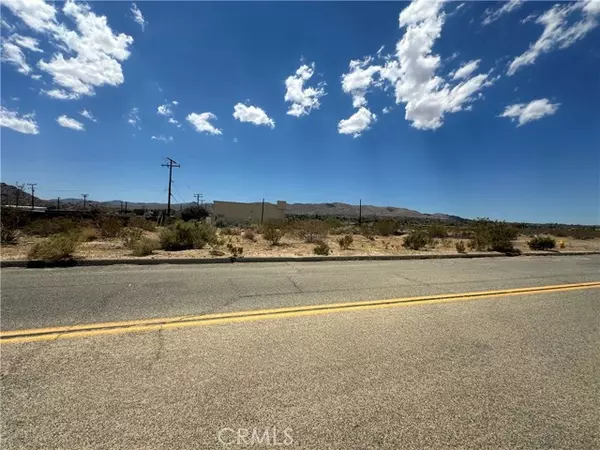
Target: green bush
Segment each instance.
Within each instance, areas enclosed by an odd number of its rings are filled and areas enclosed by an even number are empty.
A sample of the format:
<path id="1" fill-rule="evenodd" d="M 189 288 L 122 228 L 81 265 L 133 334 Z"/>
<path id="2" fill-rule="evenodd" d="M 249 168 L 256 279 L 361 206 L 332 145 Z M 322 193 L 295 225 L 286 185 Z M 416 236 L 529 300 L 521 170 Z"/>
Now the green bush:
<path id="1" fill-rule="evenodd" d="M 99 224 L 98 223 L 101 236 L 107 238 L 111 238 L 118 237 L 123 227 L 123 224 L 121 219 L 115 216 L 105 216 L 100 219 Z"/>
<path id="2" fill-rule="evenodd" d="M 55 235 L 48 238 L 41 242 L 34 245 L 28 254 L 28 259 L 39 260 L 47 260 L 54 261 L 71 259 L 78 245 L 78 235 L 75 233 L 62 233 L 64 234 Z"/>
<path id="3" fill-rule="evenodd" d="M 197 206 L 191 206 L 183 209 L 181 213 L 181 218 L 183 221 L 202 220 L 209 216 L 208 212 L 205 208 Z"/>
<path id="4" fill-rule="evenodd" d="M 262 234 L 264 239 L 268 241 L 273 245 L 278 245 L 280 241 L 284 234 L 284 231 L 280 228 L 274 223 L 265 223 L 262 228 Z"/>
<path id="5" fill-rule="evenodd" d="M 352 244 L 353 242 L 353 236 L 348 234 L 338 239 L 338 243 L 341 249 L 344 250 L 348 250 Z"/>
<path id="6" fill-rule="evenodd" d="M 151 255 L 158 247 L 158 243 L 156 240 L 145 237 L 138 240 L 133 242 L 130 246 L 133 255 L 139 257 Z"/>
<path id="7" fill-rule="evenodd" d="M 556 241 L 552 237 L 546 236 L 536 236 L 527 242 L 530 249 L 535 250 L 547 250 L 554 249 L 556 245 Z"/>
<path id="8" fill-rule="evenodd" d="M 398 225 L 396 221 L 392 219 L 386 219 L 380 220 L 375 222 L 373 226 L 373 230 L 375 234 L 385 237 L 389 236 L 394 234 L 398 227 Z"/>
<path id="9" fill-rule="evenodd" d="M 313 253 L 317 255 L 325 256 L 329 255 L 330 251 L 330 248 L 327 243 L 323 242 L 319 242 L 313 249 Z"/>
<path id="10" fill-rule="evenodd" d="M 415 230 L 410 233 L 404 237 L 403 246 L 406 248 L 413 250 L 417 250 L 421 249 L 425 247 L 431 243 L 431 239 L 428 233 L 422 230 Z"/>
<path id="11" fill-rule="evenodd" d="M 446 227 L 442 224 L 438 223 L 433 223 L 428 229 L 428 231 L 430 238 L 438 238 L 442 239 L 448 237 L 448 231 Z"/>
<path id="12" fill-rule="evenodd" d="M 212 244 L 217 242 L 216 229 L 210 225 L 200 222 L 188 222 L 178 221 L 162 230 L 160 234 L 160 247 L 166 250 L 176 251 L 196 248 L 197 249 L 203 248 L 207 244 Z"/>
<path id="13" fill-rule="evenodd" d="M 513 241 L 517 238 L 518 230 L 504 222 L 498 221 L 492 221 L 485 219 L 478 219 L 473 226 L 473 237 L 470 244 L 470 247 L 479 251 L 485 251 L 485 250 L 501 252 L 511 254 L 515 252 Z"/>
<path id="14" fill-rule="evenodd" d="M 461 241 L 455 243 L 456 251 L 459 253 L 466 253 L 466 247 L 464 241 L 461 240 Z"/>

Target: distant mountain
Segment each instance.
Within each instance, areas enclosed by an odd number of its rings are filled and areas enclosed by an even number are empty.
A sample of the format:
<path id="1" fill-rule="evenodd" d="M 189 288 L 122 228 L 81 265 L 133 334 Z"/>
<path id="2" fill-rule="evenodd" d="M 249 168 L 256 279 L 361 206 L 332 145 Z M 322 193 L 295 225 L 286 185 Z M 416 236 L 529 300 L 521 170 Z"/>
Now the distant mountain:
<path id="1" fill-rule="evenodd" d="M 287 205 L 286 215 L 324 216 L 337 217 L 359 217 L 359 205 L 354 205 L 342 203 L 293 203 Z M 387 206 L 362 205 L 362 217 L 431 219 L 456 221 L 465 220 L 460 217 L 437 213 L 432 215 L 409 209 Z M 88 205 L 118 210 L 127 203 L 127 210 L 141 209 L 150 210 L 154 209 L 163 210 L 167 208 L 167 204 L 152 202 L 148 203 L 140 202 L 128 202 L 117 200 L 98 202 L 88 199 Z M 2 204 L 15 204 L 18 195 L 20 205 L 31 205 L 31 195 L 13 186 L 2 182 L 1 186 L 2 198 Z M 80 208 L 84 202 L 81 198 L 60 198 L 61 209 Z M 57 199 L 44 200 L 35 197 L 35 206 L 57 206 Z M 174 203 L 170 206 L 175 210 L 195 205 L 192 201 L 188 203 Z M 212 213 L 212 204 L 208 203 L 203 206 Z"/>

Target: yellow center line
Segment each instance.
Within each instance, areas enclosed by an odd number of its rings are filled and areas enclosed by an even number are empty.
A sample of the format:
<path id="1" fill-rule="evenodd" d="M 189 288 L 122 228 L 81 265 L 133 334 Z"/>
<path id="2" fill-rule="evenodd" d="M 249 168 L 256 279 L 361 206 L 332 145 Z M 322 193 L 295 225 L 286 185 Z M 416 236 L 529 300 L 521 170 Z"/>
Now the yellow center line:
<path id="1" fill-rule="evenodd" d="M 377 300 L 315 305 L 224 313 L 172 317 L 114 322 L 109 322 L 57 327 L 16 330 L 0 332 L 0 344 L 48 341 L 59 339 L 115 334 L 141 332 L 230 323 L 238 323 L 279 318 L 294 317 L 325 314 L 348 311 L 356 311 L 380 308 L 430 304 L 472 300 L 487 298 L 494 298 L 549 292 L 559 292 L 585 289 L 600 288 L 600 282 L 594 282 L 507 289 L 490 291 L 481 291 L 452 294 L 445 294 Z"/>

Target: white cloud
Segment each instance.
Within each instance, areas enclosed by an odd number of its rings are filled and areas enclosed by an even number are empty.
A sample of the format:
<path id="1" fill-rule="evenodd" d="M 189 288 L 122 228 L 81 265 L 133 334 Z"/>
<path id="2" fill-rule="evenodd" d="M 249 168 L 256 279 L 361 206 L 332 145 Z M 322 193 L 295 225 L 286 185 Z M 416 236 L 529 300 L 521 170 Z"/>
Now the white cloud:
<path id="1" fill-rule="evenodd" d="M 239 141 L 237 137 L 234 137 L 233 139 L 233 143 L 238 143 Z"/>
<path id="2" fill-rule="evenodd" d="M 13 43 L 9 42 L 2 42 L 2 51 L 1 58 L 2 62 L 10 63 L 16 67 L 18 72 L 27 75 L 32 71 L 31 67 L 26 62 L 25 56 L 20 47 Z"/>
<path id="3" fill-rule="evenodd" d="M 15 33 L 8 37 L 9 41 L 13 42 L 20 47 L 27 49 L 34 52 L 43 52 L 39 47 L 39 41 L 33 37 L 25 36 L 20 35 Z"/>
<path id="4" fill-rule="evenodd" d="M 172 102 L 173 105 L 177 106 L 179 103 L 178 101 L 174 100 Z"/>
<path id="5" fill-rule="evenodd" d="M 415 0 L 399 14 L 399 25 L 406 30 L 401 40 L 397 43 L 395 59 L 389 59 L 381 70 L 381 77 L 394 86 L 397 105 L 405 103 L 405 119 L 411 122 L 412 126 L 419 129 L 436 129 L 442 126 L 445 114 L 471 109 L 470 105 L 477 97 L 483 87 L 490 86 L 494 80 L 490 80 L 487 74 L 481 74 L 470 77 L 474 69 L 469 74 L 465 69 L 460 75 L 466 78 L 454 86 L 435 73 L 440 67 L 441 58 L 432 51 L 435 41 L 440 37 L 445 18 L 443 11 L 443 0 Z"/>
<path id="6" fill-rule="evenodd" d="M 340 121 L 338 125 L 338 132 L 341 134 L 351 134 L 355 138 L 359 137 L 363 131 L 369 130 L 371 124 L 376 121 L 376 115 L 372 113 L 365 107 L 360 107 L 360 109 L 350 117 L 347 119 Z"/>
<path id="7" fill-rule="evenodd" d="M 70 118 L 65 115 L 61 115 L 56 120 L 59 125 L 63 127 L 78 131 L 84 131 L 84 125 L 80 122 L 74 119 Z"/>
<path id="8" fill-rule="evenodd" d="M 139 114 L 139 108 L 135 107 L 133 107 L 128 115 L 127 122 L 139 130 L 141 130 L 141 124 L 140 126 L 141 120 Z"/>
<path id="9" fill-rule="evenodd" d="M 93 116 L 93 114 L 89 111 L 85 109 L 84 108 L 79 114 L 84 117 L 92 121 L 92 122 L 96 122 L 97 121 Z"/>
<path id="10" fill-rule="evenodd" d="M 30 76 L 32 79 L 39 80 L 41 77 L 42 76 L 38 74 L 34 74 Z"/>
<path id="11" fill-rule="evenodd" d="M 171 117 L 168 120 L 168 122 L 172 124 L 179 125 L 179 122 L 175 119 Z"/>
<path id="12" fill-rule="evenodd" d="M 540 119 L 546 116 L 555 114 L 560 104 L 557 103 L 553 104 L 544 98 L 535 100 L 527 104 L 515 104 L 507 106 L 504 111 L 500 116 L 510 118 L 513 120 L 518 120 L 518 126 L 524 125 L 526 123 L 531 121 Z"/>
<path id="13" fill-rule="evenodd" d="M 1 19 L 0 17 L 0 29 L 5 29 L 9 32 L 13 31 L 15 28 L 14 26 L 9 23 L 2 17 Z"/>
<path id="14" fill-rule="evenodd" d="M 169 104 L 166 104 L 158 106 L 157 110 L 157 114 L 160 115 L 167 116 L 171 116 L 173 113 L 171 106 Z"/>
<path id="15" fill-rule="evenodd" d="M 311 87 L 304 88 L 304 84 L 313 76 L 315 66 L 313 62 L 310 66 L 305 64 L 298 69 L 295 74 L 288 77 L 285 82 L 286 88 L 285 101 L 293 103 L 292 104 L 286 114 L 298 117 L 304 115 L 308 115 L 312 110 L 320 108 L 320 98 L 325 95 L 324 83 L 320 83 L 317 88 Z"/>
<path id="16" fill-rule="evenodd" d="M 51 4 L 49 4 L 42 0 L 3 0 L 2 4 L 10 9 L 13 14 L 18 17 L 29 26 L 29 27 L 38 32 L 42 32 L 48 30 L 56 25 L 56 8 Z"/>
<path id="17" fill-rule="evenodd" d="M 217 118 L 215 115 L 209 112 L 205 112 L 203 113 L 190 113 L 186 118 L 187 121 L 191 123 L 198 132 L 214 135 L 221 135 L 222 131 L 210 123 L 211 120 L 216 120 Z"/>
<path id="18" fill-rule="evenodd" d="M 512 0 L 504 2 L 501 7 L 495 10 L 491 8 L 486 9 L 484 15 L 483 25 L 488 25 L 499 19 L 502 16 L 516 10 L 522 6 L 523 2 L 522 0 Z"/>
<path id="19" fill-rule="evenodd" d="M 273 129 L 275 127 L 275 123 L 261 108 L 254 106 L 247 106 L 243 104 L 239 103 L 234 106 L 234 110 L 233 117 L 241 122 L 247 122 L 252 123 L 256 125 L 265 125 L 269 126 Z"/>
<path id="20" fill-rule="evenodd" d="M 361 60 L 352 60 L 349 64 L 349 72 L 342 76 L 342 88 L 344 92 L 351 95 L 353 100 L 353 107 L 356 108 L 367 105 L 366 95 L 370 87 L 379 85 L 375 78 L 382 68 L 378 65 L 370 65 L 372 61 L 372 57 L 367 57 Z"/>
<path id="21" fill-rule="evenodd" d="M 468 78 L 478 67 L 481 60 L 473 60 L 461 66 L 452 76 L 453 80 L 463 79 L 464 78 Z"/>
<path id="22" fill-rule="evenodd" d="M 131 12 L 133 15 L 133 20 L 141 26 L 142 30 L 143 31 L 144 31 L 146 23 L 142 13 L 135 3 L 132 3 Z"/>
<path id="23" fill-rule="evenodd" d="M 117 86 L 123 83 L 124 79 L 121 63 L 131 55 L 128 48 L 133 42 L 133 38 L 125 34 L 114 34 L 105 17 L 94 14 L 88 4 L 67 0 L 62 6 L 62 12 L 74 22 L 76 30 L 71 29 L 63 23 L 59 23 L 56 18 L 57 10 L 54 5 L 40 0 L 7 0 L 2 3 L 32 29 L 38 32 L 48 34 L 50 42 L 61 51 L 54 54 L 49 61 L 41 60 L 37 64 L 40 69 L 49 73 L 53 77 L 53 81 L 61 90 L 80 95 L 93 95 L 95 88 L 105 85 Z"/>
<path id="24" fill-rule="evenodd" d="M 173 142 L 174 138 L 172 136 L 168 136 L 168 137 L 161 134 L 162 135 L 154 136 L 155 135 L 151 136 L 152 141 L 153 140 L 156 140 L 161 141 L 167 143 Z"/>
<path id="25" fill-rule="evenodd" d="M 540 55 L 556 49 L 564 49 L 581 39 L 592 30 L 598 26 L 596 16 L 600 15 L 600 0 L 588 0 L 571 3 L 555 5 L 535 20 L 537 24 L 543 25 L 544 29 L 537 41 L 530 45 L 529 49 L 519 56 L 513 59 L 507 71 L 508 75 L 512 75 L 521 67 L 533 64 Z M 568 15 L 578 12 L 583 12 L 583 19 L 568 25 Z"/>
<path id="26" fill-rule="evenodd" d="M 385 107 L 382 109 L 382 113 L 385 114 L 387 114 L 391 112 L 392 108 L 390 107 Z"/>
<path id="27" fill-rule="evenodd" d="M 82 96 L 76 93 L 70 92 L 60 89 L 54 89 L 47 91 L 42 89 L 41 92 L 49 97 L 56 99 L 63 100 L 74 100 L 78 99 Z"/>
<path id="28" fill-rule="evenodd" d="M 24 134 L 39 134 L 39 129 L 33 113 L 20 116 L 17 112 L 8 110 L 4 106 L 0 105 L 0 127 L 5 127 Z"/>

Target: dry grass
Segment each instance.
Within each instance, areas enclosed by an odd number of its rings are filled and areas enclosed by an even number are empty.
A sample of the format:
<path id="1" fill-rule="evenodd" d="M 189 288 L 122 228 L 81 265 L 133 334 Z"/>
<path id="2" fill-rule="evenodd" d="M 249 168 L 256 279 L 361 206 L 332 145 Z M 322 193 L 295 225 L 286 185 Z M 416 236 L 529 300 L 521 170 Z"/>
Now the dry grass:
<path id="1" fill-rule="evenodd" d="M 339 235 L 330 235 L 322 240 L 330 247 L 330 256 L 387 255 L 428 253 L 457 254 L 455 244 L 462 239 L 447 238 L 437 242 L 435 248 L 428 247 L 417 251 L 409 250 L 403 247 L 404 236 L 377 237 L 370 239 L 361 234 L 352 234 L 353 242 L 349 250 L 342 250 L 339 245 Z M 315 244 L 307 243 L 296 235 L 285 234 L 278 245 L 274 246 L 260 235 L 255 233 L 255 241 L 243 238 L 240 231 L 239 235 L 227 236 L 227 242 L 243 248 L 244 257 L 263 256 L 313 256 Z M 73 256 L 82 259 L 110 259 L 131 258 L 131 251 L 124 246 L 121 238 L 99 238 L 89 242 L 80 242 Z M 155 250 L 152 255 L 142 257 L 148 259 L 171 258 L 213 258 L 215 254 L 228 254 L 224 241 L 220 246 L 217 244 L 200 249 L 177 251 Z M 25 260 L 30 249 L 44 238 L 20 234 L 18 245 L 1 246 L 1 260 Z M 557 237 L 557 250 L 561 241 L 565 243 L 564 251 L 600 251 L 600 238 L 582 240 Z M 530 237 L 521 234 L 515 242 L 515 247 L 525 252 L 530 251 L 527 244 Z M 143 237 L 157 240 L 161 228 L 153 232 L 144 230 Z"/>

